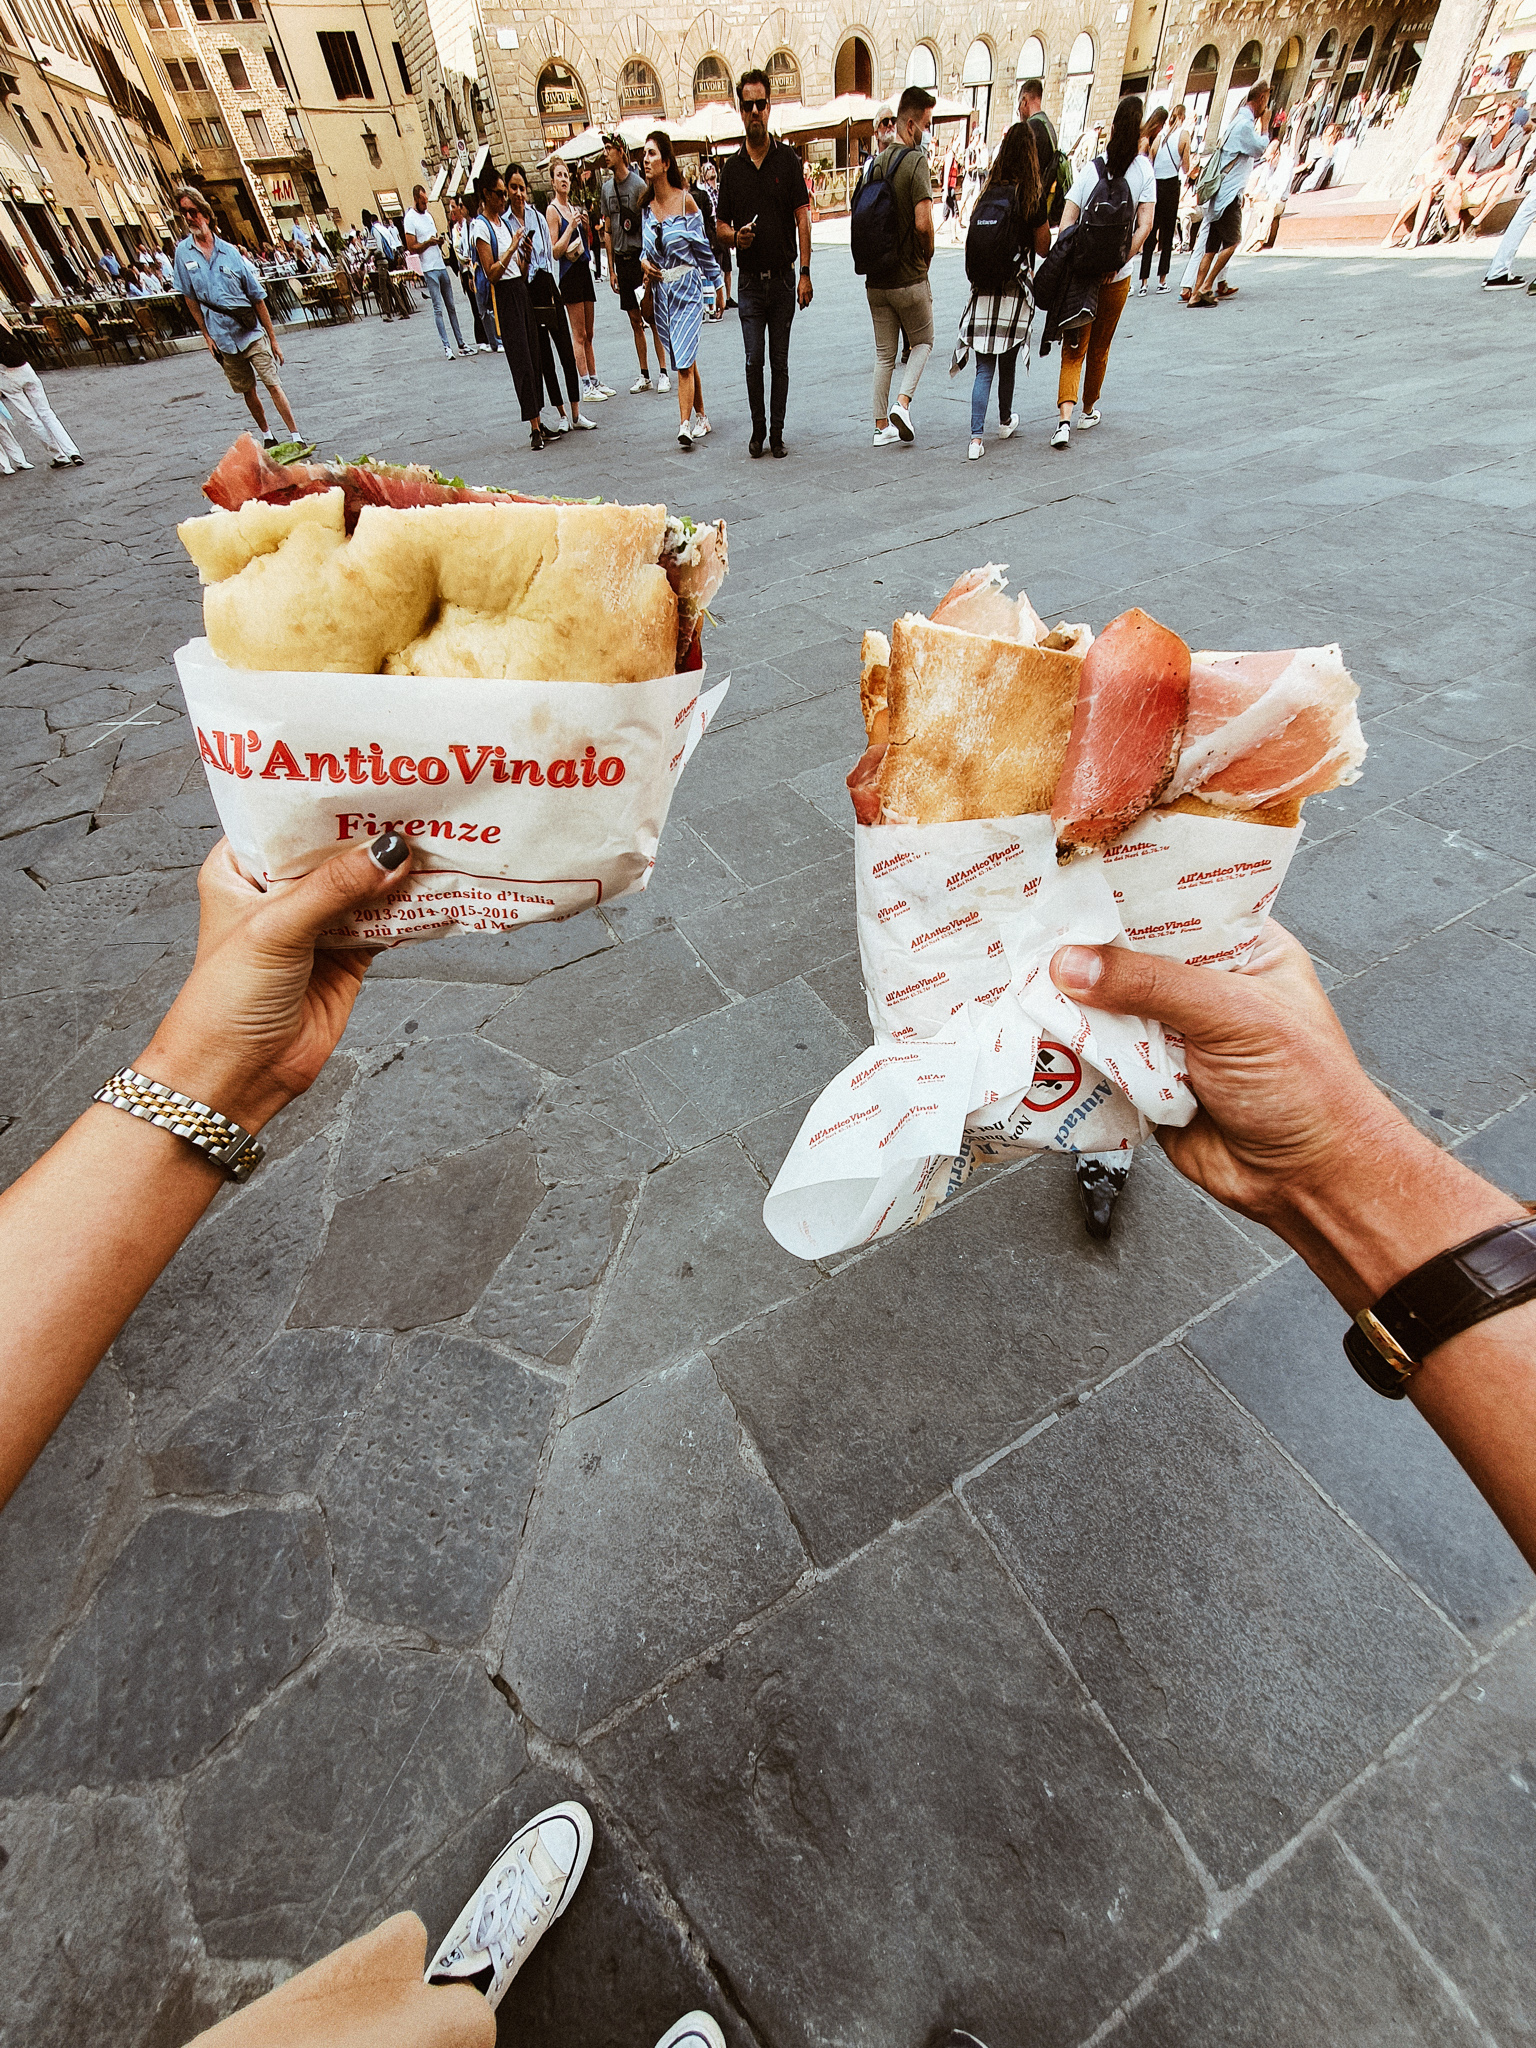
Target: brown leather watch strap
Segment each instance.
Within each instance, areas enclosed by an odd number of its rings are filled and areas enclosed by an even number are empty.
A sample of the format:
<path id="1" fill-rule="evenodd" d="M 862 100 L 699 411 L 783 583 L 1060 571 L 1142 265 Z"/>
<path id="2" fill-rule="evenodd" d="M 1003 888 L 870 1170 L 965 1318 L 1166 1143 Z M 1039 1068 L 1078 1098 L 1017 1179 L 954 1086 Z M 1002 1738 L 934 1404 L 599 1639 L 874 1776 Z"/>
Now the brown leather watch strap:
<path id="1" fill-rule="evenodd" d="M 1368 1384 L 1389 1398 L 1403 1398 L 1407 1385 L 1431 1351 L 1482 1320 L 1536 1298 L 1536 1217 L 1495 1225 L 1430 1260 L 1400 1280 L 1354 1322 L 1343 1341 L 1347 1357 Z"/>

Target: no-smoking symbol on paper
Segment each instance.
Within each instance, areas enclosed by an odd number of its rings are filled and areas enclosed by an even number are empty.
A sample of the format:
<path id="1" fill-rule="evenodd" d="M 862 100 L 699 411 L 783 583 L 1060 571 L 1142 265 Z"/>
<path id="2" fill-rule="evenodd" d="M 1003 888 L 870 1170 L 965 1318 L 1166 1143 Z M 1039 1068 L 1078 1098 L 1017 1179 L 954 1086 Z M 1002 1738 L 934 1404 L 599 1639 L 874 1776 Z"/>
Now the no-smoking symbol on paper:
<path id="1" fill-rule="evenodd" d="M 1057 1042 L 1042 1040 L 1038 1046 L 1036 1066 L 1030 1089 L 1023 1099 L 1023 1106 L 1037 1112 L 1047 1111 L 1065 1102 L 1078 1090 L 1082 1080 L 1082 1064 L 1071 1049 Z"/>

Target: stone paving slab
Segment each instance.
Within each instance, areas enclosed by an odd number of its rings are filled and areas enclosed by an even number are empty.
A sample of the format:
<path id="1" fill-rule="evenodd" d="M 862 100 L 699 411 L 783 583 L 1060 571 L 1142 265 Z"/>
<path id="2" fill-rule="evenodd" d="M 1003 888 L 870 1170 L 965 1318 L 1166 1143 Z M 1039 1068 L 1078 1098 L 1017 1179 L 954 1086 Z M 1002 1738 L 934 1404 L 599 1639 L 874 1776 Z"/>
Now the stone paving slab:
<path id="1" fill-rule="evenodd" d="M 1536 1999 L 1527 1915 L 1535 1581 L 1417 1418 L 1366 1394 L 1339 1354 L 1339 1313 L 1275 1238 L 1218 1211 L 1149 1151 L 1104 1248 L 1086 1240 L 1059 1160 L 994 1175 L 921 1231 L 820 1267 L 788 1259 L 761 1227 L 762 1194 L 816 1093 L 870 1038 L 854 932 L 848 768 L 864 744 L 855 690 L 859 633 L 931 604 L 973 561 L 1005 559 L 1042 609 L 1099 623 L 1138 602 L 1207 648 L 1342 643 L 1372 750 L 1362 783 L 1316 803 L 1280 910 L 1307 939 L 1362 1058 L 1418 1124 L 1517 1193 L 1536 1194 L 1530 544 L 1536 535 L 1529 321 L 1453 261 L 1242 263 L 1240 301 L 1192 327 L 1169 300 L 1131 300 L 1115 343 L 1101 428 L 1052 453 L 1054 359 L 1021 382 L 1022 432 L 966 462 L 968 382 L 941 374 L 964 294 L 956 251 L 937 263 L 938 341 L 911 448 L 869 448 L 866 313 L 842 251 L 819 251 L 816 306 L 796 324 L 788 462 L 748 459 L 735 321 L 703 336 L 714 435 L 684 454 L 670 396 L 611 400 L 595 433 L 525 458 L 502 364 L 434 360 L 429 326 L 368 323 L 285 338 L 299 420 L 324 443 L 560 492 L 652 501 L 731 521 L 732 563 L 708 657 L 732 691 L 680 786 L 650 891 L 552 927 L 404 947 L 376 962 L 333 1063 L 268 1132 L 269 1164 L 213 1204 L 0 1523 L 0 1902 L 17 2039 L 65 2048 L 108 2012 L 133 2048 L 171 2048 L 334 1942 L 410 1905 L 439 1933 L 517 1823 L 557 1797 L 586 1799 L 598 1834 L 585 1886 L 501 2009 L 501 2037 L 527 2048 L 641 2048 L 689 2005 L 714 2010 L 732 2043 L 921 2046 L 935 2025 L 970 2025 L 988 2042 L 1524 2040 Z M 244 416 L 199 356 L 51 378 L 88 466 L 10 480 L 0 540 L 0 1179 L 21 1173 L 147 1038 L 190 964 L 196 879 L 216 818 L 168 658 L 200 625 L 198 582 L 172 531 Z M 628 328 L 605 298 L 596 341 L 609 382 L 627 384 Z M 1501 400 L 1468 417 L 1445 337 Z"/>

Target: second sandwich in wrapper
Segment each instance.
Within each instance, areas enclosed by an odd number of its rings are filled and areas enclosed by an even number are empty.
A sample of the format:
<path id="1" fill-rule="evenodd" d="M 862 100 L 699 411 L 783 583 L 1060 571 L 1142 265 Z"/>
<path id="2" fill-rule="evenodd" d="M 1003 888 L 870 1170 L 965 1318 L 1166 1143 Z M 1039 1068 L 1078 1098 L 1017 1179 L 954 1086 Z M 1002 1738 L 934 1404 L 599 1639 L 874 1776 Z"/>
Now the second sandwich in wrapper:
<path id="1" fill-rule="evenodd" d="M 1094 636 L 1085 625 L 1046 629 L 1024 597 L 1006 597 L 1003 570 L 990 564 L 962 579 L 928 618 L 909 614 L 891 636 L 865 634 L 862 694 L 869 748 L 852 773 L 859 946 L 875 1046 L 823 1089 L 764 1202 L 765 1224 L 783 1246 L 805 1258 L 824 1257 L 924 1220 L 978 1168 L 1027 1153 L 1129 1150 L 1160 1124 L 1184 1125 L 1196 1114 L 1178 1037 L 1154 1022 L 1082 1009 L 1053 985 L 1048 962 L 1061 944 L 1122 944 L 1217 970 L 1240 966 L 1268 915 L 1298 841 L 1303 797 L 1357 777 L 1365 749 L 1339 648 L 1193 656 L 1175 634 L 1135 610 Z"/>

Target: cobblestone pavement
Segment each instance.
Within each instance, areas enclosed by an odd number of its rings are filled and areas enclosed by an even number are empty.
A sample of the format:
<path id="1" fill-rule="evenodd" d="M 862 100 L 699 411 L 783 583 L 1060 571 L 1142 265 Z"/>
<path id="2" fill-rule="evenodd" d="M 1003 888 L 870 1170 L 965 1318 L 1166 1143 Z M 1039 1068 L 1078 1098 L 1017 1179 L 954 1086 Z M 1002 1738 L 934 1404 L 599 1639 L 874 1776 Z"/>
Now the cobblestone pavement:
<path id="1" fill-rule="evenodd" d="M 652 497 L 731 521 L 733 566 L 710 656 L 731 697 L 683 782 L 651 893 L 557 927 L 406 948 L 377 963 L 332 1065 L 272 1129 L 270 1163 L 214 1205 L 0 1521 L 4 2042 L 170 2044 L 390 1910 L 410 1905 L 438 1932 L 520 1816 L 574 1791 L 598 1817 L 591 1874 L 503 2007 L 505 2040 L 644 2048 L 689 2004 L 720 2013 L 732 2043 L 915 2048 L 942 2021 L 1014 2044 L 1528 2041 L 1533 2019 L 1533 1577 L 1415 1412 L 1368 1394 L 1340 1354 L 1341 1315 L 1279 1242 L 1215 1209 L 1148 1150 L 1106 1248 L 1084 1239 L 1061 1161 L 1038 1162 L 974 1188 L 928 1227 L 823 1269 L 784 1256 L 761 1227 L 761 1196 L 813 1093 L 868 1038 L 856 961 L 846 768 L 859 748 L 856 640 L 987 557 L 1009 561 L 1041 610 L 1101 622 L 1133 601 L 1216 647 L 1341 640 L 1362 686 L 1372 756 L 1360 786 L 1314 804 L 1281 909 L 1315 952 L 1364 1061 L 1422 1126 L 1514 1190 L 1535 1193 L 1536 836 L 1532 831 L 1533 308 L 1480 297 L 1464 266 L 1339 260 L 1247 264 L 1239 303 L 1191 326 L 1175 299 L 1130 302 L 1097 430 L 1050 454 L 1054 359 L 1022 387 L 1023 432 L 966 464 L 966 386 L 943 376 L 962 273 L 941 255 L 939 336 L 911 452 L 867 446 L 867 321 L 843 251 L 827 251 L 795 342 L 790 461 L 748 461 L 736 319 L 704 337 L 712 440 L 678 452 L 672 398 L 617 397 L 595 433 L 528 459 L 499 362 L 442 363 L 428 319 L 287 337 L 299 422 L 326 443 L 552 489 Z M 88 467 L 3 480 L 3 1177 L 32 1159 L 144 1040 L 191 958 L 197 867 L 215 820 L 167 659 L 199 626 L 198 587 L 172 530 L 241 417 L 202 355 L 49 380 Z M 625 387 L 633 354 L 605 292 L 600 367 Z"/>

